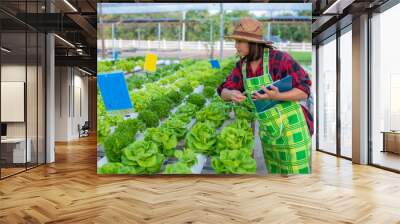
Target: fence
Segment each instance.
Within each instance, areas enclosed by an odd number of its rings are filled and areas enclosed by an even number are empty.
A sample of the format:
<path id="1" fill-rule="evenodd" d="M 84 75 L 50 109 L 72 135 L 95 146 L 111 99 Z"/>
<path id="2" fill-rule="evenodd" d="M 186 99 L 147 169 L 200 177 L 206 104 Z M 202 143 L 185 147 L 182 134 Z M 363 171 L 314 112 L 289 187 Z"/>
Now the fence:
<path id="1" fill-rule="evenodd" d="M 210 50 L 212 46 L 211 42 L 200 41 L 169 41 L 163 40 L 159 41 L 143 40 L 125 40 L 119 39 L 114 41 L 115 48 L 121 51 L 134 49 L 141 50 L 151 49 L 164 50 Z M 311 43 L 289 43 L 276 43 L 275 45 L 278 49 L 286 51 L 307 51 L 311 52 L 312 48 Z M 230 41 L 223 41 L 223 50 L 235 50 L 234 42 Z M 105 40 L 105 49 L 109 50 L 113 49 L 113 40 Z M 220 50 L 220 41 L 213 42 L 213 50 Z M 101 49 L 102 48 L 102 44 L 101 40 L 98 40 L 98 48 Z"/>

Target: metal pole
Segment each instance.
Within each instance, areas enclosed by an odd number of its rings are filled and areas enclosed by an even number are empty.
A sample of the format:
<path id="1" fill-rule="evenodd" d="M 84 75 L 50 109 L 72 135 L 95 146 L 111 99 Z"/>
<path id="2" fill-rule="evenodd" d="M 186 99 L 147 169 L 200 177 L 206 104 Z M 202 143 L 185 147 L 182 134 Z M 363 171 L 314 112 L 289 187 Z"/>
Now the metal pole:
<path id="1" fill-rule="evenodd" d="M 138 49 L 140 47 L 141 37 L 141 30 L 142 29 L 138 28 Z"/>
<path id="2" fill-rule="evenodd" d="M 182 35 L 181 40 L 180 47 L 181 51 L 183 47 L 183 43 L 185 42 L 185 37 L 186 27 L 185 25 L 186 13 L 184 10 L 182 13 L 182 28 L 181 33 Z"/>
<path id="3" fill-rule="evenodd" d="M 116 24 L 112 23 L 112 48 L 113 56 L 112 56 L 114 59 L 115 51 L 115 25 Z"/>
<path id="4" fill-rule="evenodd" d="M 224 32 L 224 16 L 223 7 L 223 3 L 220 3 L 220 60 L 224 59 L 223 58 L 223 48 Z"/>
<path id="5" fill-rule="evenodd" d="M 211 50 L 210 54 L 210 58 L 213 59 L 214 57 L 214 49 L 213 34 L 213 22 L 211 19 L 210 24 L 210 52 Z"/>
<path id="6" fill-rule="evenodd" d="M 106 50 L 105 48 L 104 31 L 103 21 L 102 14 L 102 5 L 100 2 L 99 7 L 100 5 L 99 10 L 99 15 L 100 29 L 101 45 L 101 55 L 102 59 L 105 59 L 106 55 L 105 50 Z"/>
<path id="7" fill-rule="evenodd" d="M 213 21 L 210 21 L 210 36 L 209 34 L 210 42 L 214 41 L 213 40 Z"/>
<path id="8" fill-rule="evenodd" d="M 185 33 L 186 29 L 185 22 L 186 16 L 186 12 L 184 11 L 182 15 L 182 22 L 183 20 L 182 25 L 182 41 L 185 41 Z"/>
<path id="9" fill-rule="evenodd" d="M 161 47 L 161 23 L 158 23 L 158 36 L 159 50 Z"/>

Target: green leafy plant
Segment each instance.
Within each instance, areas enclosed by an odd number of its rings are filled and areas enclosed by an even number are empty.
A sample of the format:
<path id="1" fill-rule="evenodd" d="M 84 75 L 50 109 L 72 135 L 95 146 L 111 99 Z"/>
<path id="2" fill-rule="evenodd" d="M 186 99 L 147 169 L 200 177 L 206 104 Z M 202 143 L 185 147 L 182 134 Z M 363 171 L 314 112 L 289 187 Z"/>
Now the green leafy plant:
<path id="1" fill-rule="evenodd" d="M 161 129 L 166 129 L 170 131 L 179 139 L 181 139 L 186 133 L 186 126 L 187 126 L 186 122 L 183 121 L 177 118 L 174 117 L 167 120 L 161 125 Z"/>
<path id="2" fill-rule="evenodd" d="M 175 104 L 173 105 L 178 105 L 182 100 L 183 99 L 183 95 L 180 92 L 176 91 L 169 91 L 171 92 L 167 93 L 167 97 Z"/>
<path id="3" fill-rule="evenodd" d="M 238 106 L 234 107 L 234 109 L 235 117 L 239 119 L 245 119 L 250 121 L 254 120 L 255 117 L 253 112 L 251 111 L 250 111 L 244 107 Z"/>
<path id="4" fill-rule="evenodd" d="M 171 118 L 180 120 L 186 124 L 188 124 L 196 112 L 198 107 L 195 105 L 190 103 L 186 103 L 185 105 L 179 107 L 175 113 Z"/>
<path id="5" fill-rule="evenodd" d="M 104 143 L 105 153 L 109 162 L 117 162 L 121 161 L 121 150 L 132 142 L 134 141 L 137 132 L 144 129 L 144 124 L 140 120 L 136 119 L 127 119 L 118 124 L 114 132 L 105 139 Z"/>
<path id="6" fill-rule="evenodd" d="M 160 119 L 164 118 L 168 116 L 172 106 L 170 102 L 167 99 L 163 98 L 159 98 L 152 101 L 147 108 L 148 110 L 153 111 L 157 114 Z"/>
<path id="7" fill-rule="evenodd" d="M 197 158 L 196 154 L 192 149 L 188 148 L 187 148 L 183 150 L 176 150 L 174 155 L 179 161 L 180 162 L 187 164 L 188 167 L 190 167 L 194 166 L 197 162 Z"/>
<path id="8" fill-rule="evenodd" d="M 250 156 L 246 150 L 222 150 L 219 155 L 212 158 L 211 165 L 217 174 L 252 174 L 256 172 L 256 161 Z"/>
<path id="9" fill-rule="evenodd" d="M 207 121 L 211 122 L 214 126 L 214 127 L 218 127 L 222 125 L 222 124 L 228 117 L 227 109 L 224 104 L 220 103 L 211 103 L 210 105 L 204 108 L 198 112 L 196 114 L 196 120 L 202 122 Z"/>
<path id="10" fill-rule="evenodd" d="M 216 89 L 213 87 L 209 86 L 205 86 L 203 90 L 204 96 L 208 98 L 210 98 L 216 93 Z"/>
<path id="11" fill-rule="evenodd" d="M 122 163 L 127 166 L 131 166 L 135 168 L 135 172 L 139 174 L 151 174 L 160 172 L 165 159 L 164 155 L 160 153 L 156 143 L 150 141 L 140 140 L 131 144 L 122 150 Z"/>
<path id="12" fill-rule="evenodd" d="M 122 70 L 126 72 L 131 72 L 133 69 L 135 65 L 132 61 L 129 61 L 127 60 L 122 59 L 115 62 L 115 68 L 118 70 Z"/>
<path id="13" fill-rule="evenodd" d="M 190 103 L 186 103 L 186 104 L 182 106 L 177 109 L 176 114 L 183 114 L 193 116 L 195 114 L 199 107 L 198 107 L 195 105 Z"/>
<path id="14" fill-rule="evenodd" d="M 209 87 L 213 89 L 214 91 L 215 89 L 218 85 L 222 83 L 225 77 L 217 73 L 218 74 L 212 75 L 214 76 L 206 77 L 208 78 L 204 80 L 203 83 L 206 87 Z"/>
<path id="15" fill-rule="evenodd" d="M 123 121 L 123 117 L 119 115 L 112 115 L 112 116 L 107 112 L 105 108 L 104 103 L 99 92 L 98 91 L 97 110 L 97 124 L 98 122 L 97 129 L 97 138 L 98 144 L 104 144 L 104 141 L 106 138 L 110 133 L 110 127 L 115 126 L 119 123 Z"/>
<path id="16" fill-rule="evenodd" d="M 185 94 L 189 94 L 189 93 L 193 92 L 193 88 L 189 85 L 187 84 L 181 87 L 180 88 L 179 90 Z"/>
<path id="17" fill-rule="evenodd" d="M 128 89 L 137 89 L 141 88 L 143 84 L 147 82 L 147 79 L 144 77 L 137 75 L 133 75 L 127 79 L 126 80 Z"/>
<path id="18" fill-rule="evenodd" d="M 175 151 L 175 147 L 176 147 L 178 142 L 176 137 L 171 130 L 158 128 L 148 128 L 145 133 L 145 140 L 150 141 L 156 143 L 162 153 L 166 156 L 173 156 Z"/>
<path id="19" fill-rule="evenodd" d="M 149 93 L 144 91 L 140 91 L 136 92 L 133 92 L 130 94 L 134 109 L 137 112 L 139 112 L 143 110 L 149 105 L 151 101 L 151 97 Z"/>
<path id="20" fill-rule="evenodd" d="M 110 125 L 106 118 L 107 117 L 102 116 L 98 116 L 97 119 L 97 140 L 98 144 L 102 144 L 104 143 L 104 139 L 109 135 L 110 131 Z"/>
<path id="21" fill-rule="evenodd" d="M 140 120 L 145 124 L 147 128 L 152 127 L 157 127 L 159 124 L 159 120 L 158 116 L 155 112 L 148 110 L 143 110 L 143 111 L 139 113 L 138 118 Z"/>
<path id="22" fill-rule="evenodd" d="M 253 134 L 246 129 L 239 129 L 232 126 L 228 126 L 224 128 L 223 129 L 218 137 L 217 147 L 216 148 L 216 152 L 219 153 L 224 150 L 242 150 L 248 152 L 248 154 L 252 154 L 252 153 L 254 146 L 254 138 Z"/>
<path id="23" fill-rule="evenodd" d="M 138 119 L 128 118 L 130 119 L 123 120 L 119 123 L 117 125 L 115 132 L 129 132 L 133 134 L 136 134 L 137 130 L 138 131 L 144 130 L 145 126 L 143 122 Z"/>
<path id="24" fill-rule="evenodd" d="M 195 151 L 196 152 L 202 153 L 206 155 L 212 155 L 214 152 L 214 148 L 216 143 L 217 137 L 215 127 L 209 122 L 197 122 L 188 133 L 186 137 L 186 141 L 187 147 Z"/>
<path id="25" fill-rule="evenodd" d="M 113 63 L 110 61 L 103 61 L 101 62 L 97 62 L 97 72 L 100 73 L 105 72 L 109 72 L 113 70 Z"/>
<path id="26" fill-rule="evenodd" d="M 195 93 L 191 93 L 193 94 L 190 94 L 187 100 L 187 102 L 195 105 L 201 108 L 205 103 L 206 101 L 205 97 L 201 94 Z"/>
<path id="27" fill-rule="evenodd" d="M 119 162 L 109 162 L 105 164 L 104 165 L 97 169 L 97 173 L 100 174 L 117 174 L 120 168 L 123 167 L 123 164 Z"/>
<path id="28" fill-rule="evenodd" d="M 184 114 L 175 114 L 171 116 L 170 119 L 174 119 L 179 120 L 186 124 L 188 124 L 191 120 L 192 116 Z"/>
<path id="29" fill-rule="evenodd" d="M 164 174 L 190 174 L 192 173 L 190 168 L 186 163 L 178 162 L 174 164 L 168 164 L 165 169 Z"/>
<path id="30" fill-rule="evenodd" d="M 235 119 L 235 120 L 227 126 L 232 127 L 236 129 L 246 130 L 248 132 L 253 135 L 253 131 L 251 127 L 249 125 L 249 121 L 248 121 L 245 119 Z"/>
<path id="31" fill-rule="evenodd" d="M 117 174 L 139 174 L 139 173 L 138 169 L 133 166 L 123 166 L 119 168 L 117 172 Z"/>
<path id="32" fill-rule="evenodd" d="M 193 89 L 197 87 L 200 83 L 198 81 L 194 80 L 190 82 L 190 85 Z"/>

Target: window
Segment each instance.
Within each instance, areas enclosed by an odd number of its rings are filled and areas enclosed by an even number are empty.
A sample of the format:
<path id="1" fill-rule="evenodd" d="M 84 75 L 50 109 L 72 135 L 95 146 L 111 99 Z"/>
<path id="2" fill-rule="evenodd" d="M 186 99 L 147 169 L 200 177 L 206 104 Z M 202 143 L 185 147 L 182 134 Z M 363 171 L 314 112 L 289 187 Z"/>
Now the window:
<path id="1" fill-rule="evenodd" d="M 335 35 L 327 42 L 319 46 L 318 51 L 318 75 L 317 79 L 318 85 L 318 118 L 318 150 L 320 150 L 332 153 L 336 153 L 337 144 L 336 137 L 337 128 L 336 127 L 336 80 L 336 44 Z"/>
<path id="2" fill-rule="evenodd" d="M 340 39 L 340 145 L 340 154 L 345 157 L 352 158 L 352 35 L 351 26 L 342 32 Z"/>
<path id="3" fill-rule="evenodd" d="M 19 21 L 5 13 L 0 12 L 0 45 L 1 49 L 0 66 L 0 81 L 1 99 L 5 98 L 9 101 L 3 100 L 0 106 L 2 131 L 2 138 L 0 146 L 0 178 L 4 178 L 11 175 L 18 173 L 45 163 L 45 67 L 44 69 L 46 55 L 45 48 L 45 35 Z M 1 1 L 0 7 L 6 6 L 14 10 L 22 16 L 26 13 L 40 13 L 45 2 L 43 1 L 28 2 L 24 1 Z"/>
<path id="4" fill-rule="evenodd" d="M 398 21 L 400 21 L 400 3 L 382 13 L 374 15 L 371 19 L 371 61 L 371 109 L 371 129 L 372 151 L 371 158 L 373 164 L 397 170 L 400 170 L 400 132 L 394 132 L 400 130 L 400 71 L 398 56 L 400 51 L 400 46 L 398 42 L 400 36 L 398 30 L 392 27 L 398 27 Z"/>

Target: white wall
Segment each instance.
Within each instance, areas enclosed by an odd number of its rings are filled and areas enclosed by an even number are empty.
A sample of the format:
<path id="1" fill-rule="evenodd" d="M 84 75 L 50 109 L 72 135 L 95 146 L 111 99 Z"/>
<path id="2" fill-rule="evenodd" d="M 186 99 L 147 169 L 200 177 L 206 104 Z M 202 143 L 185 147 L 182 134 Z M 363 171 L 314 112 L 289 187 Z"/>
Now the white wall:
<path id="1" fill-rule="evenodd" d="M 67 141 L 68 139 L 69 126 L 68 121 L 69 114 L 68 111 L 69 104 L 68 102 L 69 98 L 68 94 L 69 90 L 68 90 L 70 82 L 69 71 L 68 67 L 56 67 L 55 70 L 55 141 Z"/>
<path id="2" fill-rule="evenodd" d="M 1 81 L 14 81 L 25 82 L 26 68 L 24 63 L 24 65 L 12 64 L 5 64 L 1 66 Z M 25 137 L 25 122 L 7 122 L 7 136 L 10 137 Z M 7 110 L 7 108 L 0 108 L 3 110 Z"/>
<path id="3" fill-rule="evenodd" d="M 44 135 L 45 134 L 44 127 L 45 123 L 44 116 L 44 84 L 43 80 L 44 76 L 41 66 L 40 67 L 23 64 L 14 63 L 12 64 L 4 64 L 1 66 L 2 82 L 24 82 L 26 85 L 26 108 L 24 102 L 20 112 L 24 114 L 26 112 L 27 120 L 20 122 L 6 122 L 7 126 L 7 138 L 25 138 L 25 134 L 29 140 L 30 148 L 31 148 L 32 162 L 36 162 L 37 158 L 39 163 L 44 163 L 44 153 L 45 148 Z M 2 107 L 1 110 L 6 113 L 14 113 L 13 108 L 7 107 Z M 24 90 L 19 90 L 20 94 L 24 94 Z M 8 96 L 2 94 L 2 98 Z M 25 80 L 26 76 L 28 80 Z"/>
<path id="4" fill-rule="evenodd" d="M 83 125 L 88 119 L 88 78 L 81 72 L 78 69 L 70 67 L 56 67 L 56 76 L 55 107 L 55 124 L 56 126 L 55 141 L 68 141 L 76 139 L 79 137 L 78 128 L 78 124 Z M 81 107 L 81 114 L 80 111 L 80 105 Z"/>

